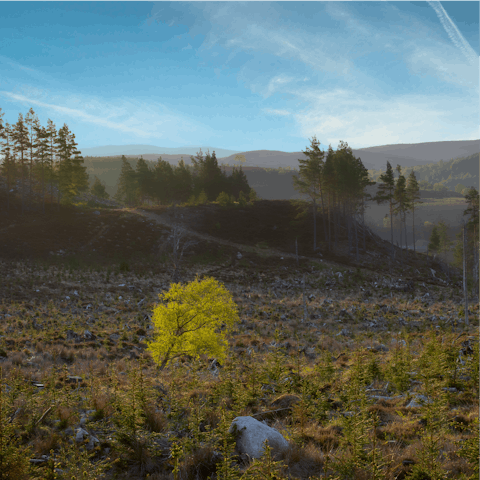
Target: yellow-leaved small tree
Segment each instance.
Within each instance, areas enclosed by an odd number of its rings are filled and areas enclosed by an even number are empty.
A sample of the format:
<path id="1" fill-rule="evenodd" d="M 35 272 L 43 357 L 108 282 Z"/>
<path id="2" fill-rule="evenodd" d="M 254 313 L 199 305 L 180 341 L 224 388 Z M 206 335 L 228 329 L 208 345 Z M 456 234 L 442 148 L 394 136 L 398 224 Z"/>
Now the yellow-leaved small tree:
<path id="1" fill-rule="evenodd" d="M 213 278 L 206 278 L 202 280 L 197 279 L 183 286 L 179 283 L 172 284 L 168 292 L 158 295 L 162 303 L 155 305 L 153 312 L 154 338 L 148 345 L 148 349 L 162 370 L 173 360 L 184 355 L 189 355 L 197 359 L 203 353 L 221 360 L 225 359 L 228 342 L 225 336 L 239 319 L 237 307 L 225 286 Z M 219 331 L 221 325 L 225 323 L 225 330 Z"/>

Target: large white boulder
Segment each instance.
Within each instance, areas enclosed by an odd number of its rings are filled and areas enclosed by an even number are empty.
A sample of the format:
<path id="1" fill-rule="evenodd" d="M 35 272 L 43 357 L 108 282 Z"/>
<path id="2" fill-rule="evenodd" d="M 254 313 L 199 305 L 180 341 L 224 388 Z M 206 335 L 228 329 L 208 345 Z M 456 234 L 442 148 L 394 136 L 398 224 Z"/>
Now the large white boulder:
<path id="1" fill-rule="evenodd" d="M 229 431 L 232 432 L 235 424 L 239 433 L 236 444 L 237 449 L 240 454 L 245 453 L 252 458 L 260 458 L 264 452 L 264 441 L 268 438 L 268 443 L 272 450 L 272 454 L 277 454 L 288 449 L 289 445 L 288 441 L 275 429 L 249 416 L 237 417 L 233 420 Z"/>

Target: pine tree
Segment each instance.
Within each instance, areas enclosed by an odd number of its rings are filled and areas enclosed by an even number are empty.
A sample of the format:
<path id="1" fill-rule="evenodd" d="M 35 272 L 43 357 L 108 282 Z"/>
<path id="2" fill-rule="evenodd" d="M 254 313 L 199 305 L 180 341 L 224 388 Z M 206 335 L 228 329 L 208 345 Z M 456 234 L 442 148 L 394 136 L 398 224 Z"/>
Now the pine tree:
<path id="1" fill-rule="evenodd" d="M 40 126 L 38 118 L 31 107 L 25 117 L 25 125 L 28 131 L 28 148 L 29 164 L 28 168 L 29 172 L 29 190 L 30 202 L 33 202 L 33 169 L 36 158 L 36 142 L 37 144 L 36 134 L 37 130 Z"/>
<path id="2" fill-rule="evenodd" d="M 142 203 L 151 196 L 153 188 L 153 174 L 150 169 L 146 161 L 145 161 L 142 156 L 137 160 L 136 167 L 136 175 L 138 190 L 138 195 Z"/>
<path id="3" fill-rule="evenodd" d="M 420 188 L 415 175 L 414 171 L 412 170 L 407 180 L 407 193 L 409 202 L 411 206 L 412 216 L 413 233 L 413 237 L 414 253 L 416 253 L 415 240 L 415 225 L 414 221 L 415 209 L 415 205 L 423 203 L 424 202 L 417 201 L 421 198 L 420 195 Z"/>
<path id="4" fill-rule="evenodd" d="M 128 205 L 132 206 L 135 203 L 137 190 L 137 185 L 135 171 L 127 160 L 123 154 L 122 156 L 122 166 L 119 180 L 118 185 L 117 194 L 115 195 L 115 199 L 124 202 Z"/>
<path id="5" fill-rule="evenodd" d="M 182 157 L 178 164 L 174 169 L 173 174 L 174 178 L 173 182 L 174 184 L 175 200 L 181 202 L 186 202 L 191 197 L 193 190 L 193 182 L 192 175 L 189 169 L 186 165 Z"/>
<path id="6" fill-rule="evenodd" d="M 159 157 L 153 169 L 154 187 L 154 197 L 162 204 L 166 204 L 172 201 L 175 193 L 174 188 L 174 172 L 170 163 Z"/>
<path id="7" fill-rule="evenodd" d="M 225 175 L 219 167 L 215 152 L 211 154 L 207 152 L 204 158 L 200 149 L 196 157 L 191 157 L 194 168 L 195 175 L 194 180 L 196 194 L 202 190 L 204 190 L 209 201 L 214 201 L 222 191 L 226 189 L 227 180 Z"/>
<path id="8" fill-rule="evenodd" d="M 311 199 L 313 207 L 313 225 L 314 229 L 313 244 L 313 249 L 315 252 L 317 248 L 316 241 L 316 203 L 322 194 L 321 186 L 322 182 L 322 172 L 324 161 L 323 162 L 324 152 L 319 149 L 320 142 L 314 136 L 311 140 L 311 144 L 303 152 L 307 159 L 299 159 L 299 176 L 293 176 L 294 189 L 307 196 Z"/>
<path id="9" fill-rule="evenodd" d="M 228 178 L 228 187 L 230 187 L 226 190 L 238 200 L 239 195 L 241 191 L 248 194 L 250 190 L 250 186 L 249 186 L 247 178 L 241 166 L 239 167 L 234 166 L 232 170 L 232 174 Z"/>
<path id="10" fill-rule="evenodd" d="M 26 156 L 28 149 L 29 142 L 28 131 L 22 114 L 20 112 L 17 122 L 14 126 L 12 132 L 12 137 L 14 144 L 14 153 L 19 160 L 20 171 L 22 187 L 22 215 L 24 214 L 25 206 L 25 186 L 26 164 Z"/>
<path id="11" fill-rule="evenodd" d="M 16 166 L 12 140 L 12 126 L 6 122 L 3 126 L 2 119 L 3 113 L 0 113 L 0 153 L 3 158 L 1 173 L 6 178 L 7 194 L 7 211 L 10 211 L 10 192 L 12 184 L 15 182 L 16 172 Z"/>
<path id="12" fill-rule="evenodd" d="M 390 221 L 391 233 L 391 242 L 392 250 L 391 257 L 393 262 L 394 256 L 393 229 L 393 217 L 395 204 L 394 197 L 395 181 L 393 171 L 391 164 L 387 161 L 386 172 L 379 177 L 380 183 L 378 188 L 377 195 L 373 198 L 378 204 L 387 203 L 389 204 Z"/>
<path id="13" fill-rule="evenodd" d="M 396 207 L 394 211 L 400 215 L 400 231 L 403 223 L 405 231 L 405 247 L 407 250 L 408 244 L 407 240 L 406 223 L 406 216 L 407 212 L 411 209 L 411 205 L 409 200 L 408 193 L 406 187 L 406 181 L 405 177 L 401 173 L 401 169 L 400 165 L 397 165 L 397 170 L 399 174 L 399 177 L 397 181 L 394 196 Z M 400 236 L 400 244 L 401 242 L 401 235 Z"/>
<path id="14" fill-rule="evenodd" d="M 99 178 L 95 176 L 94 182 L 90 190 L 90 193 L 95 196 L 102 199 L 107 199 L 109 198 L 109 194 L 107 193 L 105 188 L 105 184 L 101 182 Z"/>
<path id="15" fill-rule="evenodd" d="M 58 185 L 58 178 L 57 171 L 55 163 L 55 159 L 57 154 L 57 132 L 56 127 L 52 120 L 48 119 L 47 125 L 48 145 L 48 154 L 46 162 L 47 174 L 47 179 L 50 184 L 50 189 L 51 205 L 54 201 L 54 185 Z"/>
<path id="16" fill-rule="evenodd" d="M 41 180 L 42 194 L 42 211 L 45 215 L 45 172 L 46 166 L 48 162 L 49 156 L 49 131 L 38 123 L 35 126 L 35 138 L 36 160 L 36 166 L 39 171 Z"/>

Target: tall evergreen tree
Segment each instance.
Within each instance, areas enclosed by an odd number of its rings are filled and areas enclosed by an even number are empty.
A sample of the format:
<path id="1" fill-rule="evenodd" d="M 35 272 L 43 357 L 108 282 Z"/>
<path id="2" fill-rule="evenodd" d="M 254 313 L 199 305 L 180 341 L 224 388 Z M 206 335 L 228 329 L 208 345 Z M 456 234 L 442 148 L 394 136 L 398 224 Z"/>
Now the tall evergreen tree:
<path id="1" fill-rule="evenodd" d="M 398 164 L 396 169 L 399 174 L 394 193 L 394 197 L 396 205 L 394 210 L 400 217 L 400 230 L 402 230 L 402 224 L 403 224 L 405 235 L 405 248 L 408 248 L 407 238 L 406 223 L 406 215 L 409 210 L 410 212 L 411 206 L 407 190 L 406 181 L 405 177 L 401 174 L 401 166 Z M 402 244 L 402 235 L 400 232 L 400 244 Z"/>
<path id="2" fill-rule="evenodd" d="M 24 214 L 25 206 L 25 177 L 27 172 L 26 165 L 26 158 L 29 146 L 29 140 L 28 131 L 22 114 L 20 112 L 17 122 L 14 126 L 12 132 L 12 137 L 14 144 L 14 152 L 19 161 L 19 166 L 22 185 L 22 215 Z"/>
<path id="3" fill-rule="evenodd" d="M 122 155 L 122 166 L 118 184 L 117 194 L 115 195 L 115 199 L 124 202 L 128 205 L 131 206 L 135 204 L 137 191 L 137 185 L 135 171 L 129 163 L 124 155 Z"/>
<path id="4" fill-rule="evenodd" d="M 229 187 L 228 189 L 228 193 L 238 199 L 241 191 L 242 192 L 247 195 L 249 195 L 250 189 L 247 178 L 241 166 L 239 167 L 233 166 L 232 173 L 227 179 Z"/>
<path id="5" fill-rule="evenodd" d="M 411 206 L 412 215 L 412 219 L 413 239 L 414 253 L 416 253 L 416 249 L 415 244 L 416 244 L 415 233 L 415 225 L 414 221 L 415 215 L 415 206 L 424 202 L 418 201 L 421 198 L 420 193 L 420 187 L 415 175 L 414 171 L 412 170 L 409 175 L 407 182 L 407 192 L 408 200 Z"/>
<path id="6" fill-rule="evenodd" d="M 196 157 L 191 157 L 196 175 L 194 180 L 195 186 L 195 194 L 198 194 L 202 190 L 204 190 L 209 201 L 214 201 L 225 188 L 227 183 L 227 180 L 225 175 L 220 168 L 214 150 L 211 155 L 208 151 L 204 157 L 200 149 Z"/>
<path id="7" fill-rule="evenodd" d="M 138 195 L 142 203 L 146 200 L 152 195 L 153 191 L 153 174 L 149 167 L 149 166 L 142 156 L 137 160 L 136 167 L 136 174 L 138 189 Z"/>
<path id="8" fill-rule="evenodd" d="M 88 176 L 86 169 L 83 165 L 83 158 L 77 148 L 77 144 L 75 141 L 75 135 L 71 132 L 65 123 L 58 133 L 56 140 L 57 152 L 59 159 L 59 166 L 58 170 L 59 182 L 59 189 L 58 202 L 60 202 L 60 193 L 62 197 L 62 201 L 66 204 L 70 204 L 75 196 L 80 192 L 88 189 Z"/>
<path id="9" fill-rule="evenodd" d="M 1 171 L 3 176 L 6 178 L 7 196 L 7 211 L 10 211 L 10 193 L 11 187 L 15 180 L 16 167 L 12 139 L 12 126 L 8 123 L 3 124 L 3 113 L 0 108 L 0 154 L 3 159 Z"/>
<path id="10" fill-rule="evenodd" d="M 28 151 L 29 163 L 28 167 L 29 173 L 29 192 L 30 202 L 33 202 L 33 175 L 34 165 L 37 157 L 36 152 L 36 142 L 37 144 L 36 134 L 37 130 L 40 126 L 39 120 L 32 108 L 31 107 L 25 117 L 25 125 L 28 131 Z"/>
<path id="11" fill-rule="evenodd" d="M 174 194 L 174 172 L 170 163 L 159 157 L 153 169 L 154 187 L 154 197 L 162 204 L 167 204 L 172 201 Z"/>
<path id="12" fill-rule="evenodd" d="M 102 199 L 107 199 L 109 198 L 109 194 L 107 193 L 105 188 L 105 184 L 101 182 L 99 178 L 96 175 L 94 181 L 90 190 L 90 193 L 95 196 Z"/>
<path id="13" fill-rule="evenodd" d="M 54 198 L 54 187 L 56 184 L 58 189 L 58 176 L 55 162 L 57 153 L 57 132 L 56 127 L 52 120 L 48 119 L 46 131 L 47 131 L 48 141 L 48 155 L 46 161 L 47 175 L 47 179 L 50 184 L 50 193 L 51 203 L 53 206 Z"/>
<path id="14" fill-rule="evenodd" d="M 45 215 L 45 172 L 49 157 L 49 131 L 38 123 L 35 126 L 35 138 L 36 160 L 36 166 L 41 178 L 42 198 L 42 211 Z"/>
<path id="15" fill-rule="evenodd" d="M 328 200 L 328 239 L 329 251 L 331 248 L 331 243 L 332 239 L 331 230 L 331 223 L 334 221 L 335 249 L 337 245 L 337 224 L 335 218 L 336 207 L 335 206 L 335 193 L 337 186 L 337 181 L 334 163 L 335 153 L 331 145 L 329 145 L 323 168 L 323 175 L 324 189 L 326 192 Z"/>
<path id="16" fill-rule="evenodd" d="M 311 140 L 311 145 L 303 152 L 307 159 L 299 159 L 299 176 L 293 176 L 294 188 L 301 193 L 308 196 L 312 202 L 313 208 L 313 225 L 314 229 L 313 244 L 313 249 L 315 252 L 317 248 L 316 223 L 316 204 L 321 195 L 323 161 L 324 153 L 319 147 L 320 143 L 315 136 Z M 325 225 L 323 230 L 326 230 Z"/>
<path id="17" fill-rule="evenodd" d="M 193 191 L 193 182 L 192 175 L 189 169 L 185 163 L 182 157 L 178 164 L 174 169 L 173 173 L 174 181 L 173 180 L 175 196 L 174 200 L 181 202 L 187 202 L 191 196 Z"/>
<path id="18" fill-rule="evenodd" d="M 391 254 L 392 262 L 394 258 L 393 226 L 393 219 L 395 203 L 394 198 L 395 184 L 395 180 L 391 164 L 387 161 L 386 171 L 384 174 L 380 175 L 379 179 L 381 182 L 378 187 L 377 193 L 374 199 L 378 204 L 388 203 L 389 207 L 390 218 L 391 234 L 391 243 L 392 249 Z"/>

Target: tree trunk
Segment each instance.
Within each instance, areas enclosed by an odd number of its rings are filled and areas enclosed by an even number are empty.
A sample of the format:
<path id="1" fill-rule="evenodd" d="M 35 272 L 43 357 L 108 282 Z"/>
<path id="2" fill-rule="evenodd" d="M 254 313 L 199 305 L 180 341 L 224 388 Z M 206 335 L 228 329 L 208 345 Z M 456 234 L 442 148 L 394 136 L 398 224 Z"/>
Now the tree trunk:
<path id="1" fill-rule="evenodd" d="M 313 207 L 314 233 L 314 240 L 313 245 L 314 243 L 313 250 L 315 253 L 316 249 L 316 202 L 314 197 L 313 202 Z"/>

